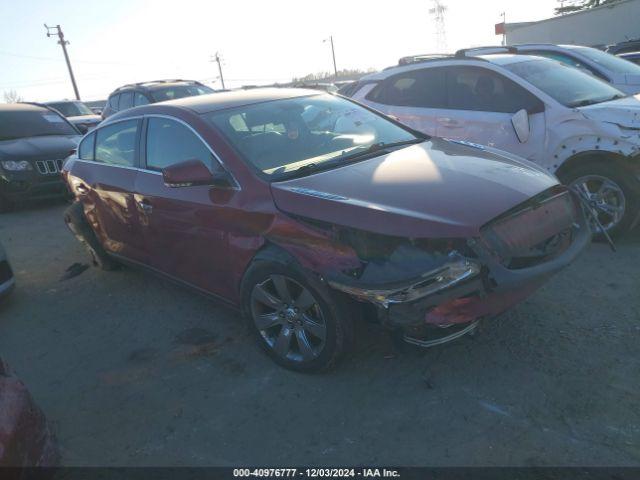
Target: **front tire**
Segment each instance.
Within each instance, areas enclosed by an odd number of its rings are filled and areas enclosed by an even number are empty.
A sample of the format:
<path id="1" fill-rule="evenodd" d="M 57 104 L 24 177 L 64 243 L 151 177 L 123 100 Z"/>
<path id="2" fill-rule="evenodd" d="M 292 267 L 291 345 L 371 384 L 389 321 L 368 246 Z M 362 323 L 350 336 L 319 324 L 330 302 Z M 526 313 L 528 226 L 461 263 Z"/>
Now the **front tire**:
<path id="1" fill-rule="evenodd" d="M 263 350 L 278 364 L 289 369 L 302 372 L 315 372 L 327 370 L 335 365 L 348 347 L 352 336 L 352 322 L 345 314 L 339 298 L 331 292 L 319 281 L 303 273 L 295 266 L 284 262 L 256 260 L 248 270 L 242 283 L 242 308 L 256 339 Z"/>
<path id="2" fill-rule="evenodd" d="M 583 165 L 579 165 L 560 175 L 561 181 L 571 187 L 582 191 L 583 195 L 588 198 L 593 208 L 597 212 L 600 223 L 609 236 L 613 238 L 621 236 L 631 228 L 640 208 L 640 181 L 632 174 L 615 163 L 587 163 Z M 593 225 L 596 240 L 604 240 L 604 235 L 597 226 Z"/>

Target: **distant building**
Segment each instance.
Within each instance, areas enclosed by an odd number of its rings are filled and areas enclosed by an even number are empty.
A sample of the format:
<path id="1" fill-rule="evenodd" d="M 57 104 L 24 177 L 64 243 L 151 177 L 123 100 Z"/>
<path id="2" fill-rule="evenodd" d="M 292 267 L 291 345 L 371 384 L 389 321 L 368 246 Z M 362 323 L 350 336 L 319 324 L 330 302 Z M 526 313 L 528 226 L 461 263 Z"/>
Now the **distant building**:
<path id="1" fill-rule="evenodd" d="M 640 0 L 623 0 L 612 4 L 604 5 L 590 9 L 558 16 L 535 22 L 507 23 L 505 27 L 506 33 L 506 41 L 508 45 L 527 43 L 575 44 L 593 46 L 601 46 L 619 43 L 628 40 L 640 38 Z"/>

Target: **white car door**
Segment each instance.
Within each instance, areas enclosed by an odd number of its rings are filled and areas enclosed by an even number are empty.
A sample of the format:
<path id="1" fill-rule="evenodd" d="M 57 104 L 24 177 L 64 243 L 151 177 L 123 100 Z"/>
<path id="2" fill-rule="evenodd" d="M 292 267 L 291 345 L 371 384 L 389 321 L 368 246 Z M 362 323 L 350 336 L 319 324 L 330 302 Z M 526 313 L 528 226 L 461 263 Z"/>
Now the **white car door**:
<path id="1" fill-rule="evenodd" d="M 366 104 L 408 126 L 429 135 L 437 135 L 437 118 L 446 100 L 445 75 L 443 67 L 435 68 L 423 68 L 406 71 L 392 76 L 373 87 L 365 87 L 355 94 L 353 98 Z"/>
<path id="2" fill-rule="evenodd" d="M 472 142 L 508 151 L 535 162 L 541 160 L 543 155 L 546 135 L 544 104 L 532 94 L 506 77 L 490 69 L 477 66 L 451 66 L 446 68 L 447 102 L 445 108 L 439 110 L 436 120 L 437 124 L 436 135 L 441 137 Z M 514 122 L 520 130 L 518 135 Z M 528 130 L 524 136 L 523 129 Z"/>

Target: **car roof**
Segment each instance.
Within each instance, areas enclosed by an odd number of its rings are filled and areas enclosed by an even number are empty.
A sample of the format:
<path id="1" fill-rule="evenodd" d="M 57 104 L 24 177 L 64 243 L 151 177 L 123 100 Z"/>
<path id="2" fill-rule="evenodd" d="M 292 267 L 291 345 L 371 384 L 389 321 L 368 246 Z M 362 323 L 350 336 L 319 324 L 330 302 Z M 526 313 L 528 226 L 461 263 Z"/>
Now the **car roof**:
<path id="1" fill-rule="evenodd" d="M 9 104 L 0 104 L 0 111 L 18 112 L 23 111 L 51 111 L 47 107 L 26 103 L 13 103 Z"/>
<path id="2" fill-rule="evenodd" d="M 477 66 L 489 63 L 500 66 L 532 60 L 536 60 L 540 58 L 534 55 L 513 54 L 503 53 L 491 53 L 493 54 L 458 56 L 434 57 L 412 63 L 408 63 L 403 65 L 397 65 L 386 68 L 382 71 L 370 74 L 362 77 L 360 81 L 374 81 L 383 80 L 393 75 L 418 69 L 428 67 L 435 67 L 441 65 L 459 66 L 470 65 Z"/>
<path id="3" fill-rule="evenodd" d="M 533 55 L 519 54 L 501 54 L 493 54 L 479 55 L 478 57 L 488 61 L 491 63 L 502 66 L 512 64 L 528 61 L 534 60 L 538 60 L 543 57 Z"/>
<path id="4" fill-rule="evenodd" d="M 314 89 L 290 88 L 270 88 L 266 87 L 246 90 L 236 90 L 225 92 L 219 92 L 208 94 L 188 97 L 162 102 L 156 105 L 171 105 L 190 109 L 198 113 L 204 113 L 247 105 L 277 100 L 294 98 L 315 95 L 321 95 L 327 93 Z"/>
<path id="5" fill-rule="evenodd" d="M 132 90 L 141 90 L 152 91 L 174 86 L 192 85 L 205 86 L 202 84 L 194 80 L 188 80 L 176 79 L 174 80 L 158 80 L 141 82 L 123 85 L 115 90 L 111 95 Z"/>

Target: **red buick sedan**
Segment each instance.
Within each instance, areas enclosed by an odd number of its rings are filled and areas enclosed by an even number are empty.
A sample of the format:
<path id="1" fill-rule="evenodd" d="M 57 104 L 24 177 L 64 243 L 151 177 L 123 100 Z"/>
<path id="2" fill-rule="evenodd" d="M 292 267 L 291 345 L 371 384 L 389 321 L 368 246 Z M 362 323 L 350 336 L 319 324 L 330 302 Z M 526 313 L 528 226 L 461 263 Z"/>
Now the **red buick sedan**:
<path id="1" fill-rule="evenodd" d="M 495 316 L 528 296 L 556 272 L 576 258 L 590 241 L 591 233 L 577 198 L 552 176 L 523 159 L 481 146 L 426 137 L 350 100 L 317 91 L 294 89 L 256 89 L 206 95 L 134 108 L 113 116 L 83 138 L 76 153 L 66 161 L 63 174 L 76 200 L 64 216 L 69 227 L 88 248 L 96 265 L 108 270 L 121 263 L 141 266 L 204 292 L 240 308 L 249 321 L 259 343 L 274 360 L 285 367 L 304 371 L 323 370 L 333 365 L 353 340 L 353 321 L 365 315 L 402 334 L 407 342 L 428 346 L 448 341 L 472 330 L 480 319 Z"/>

